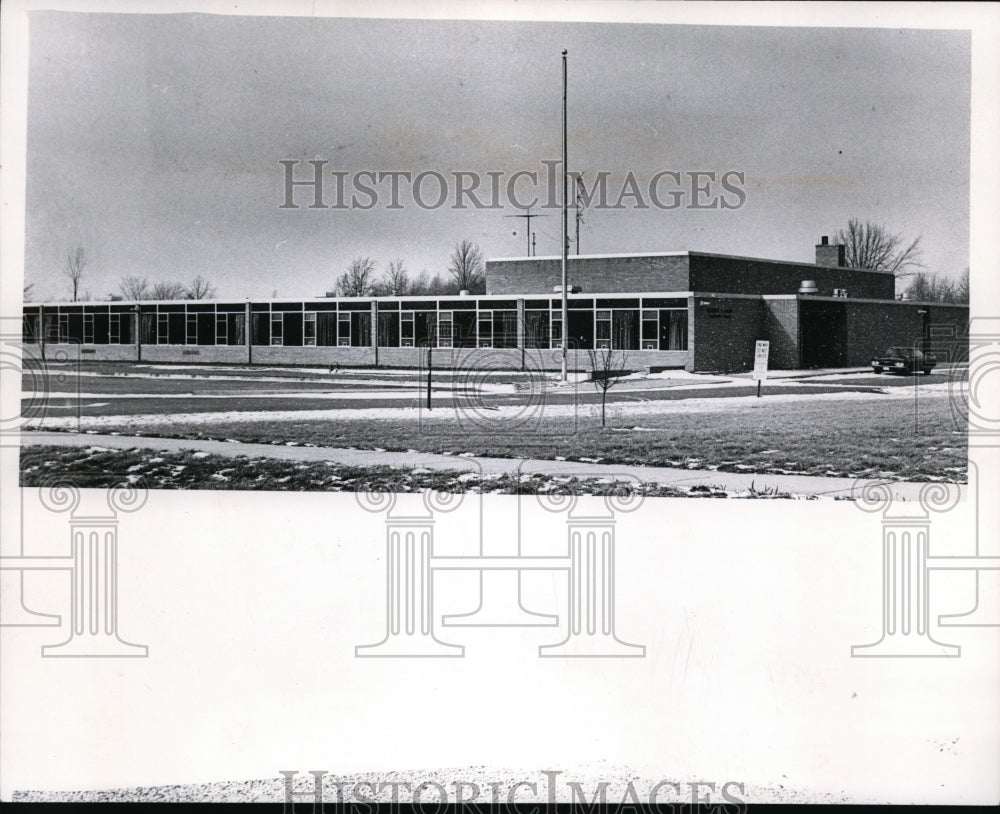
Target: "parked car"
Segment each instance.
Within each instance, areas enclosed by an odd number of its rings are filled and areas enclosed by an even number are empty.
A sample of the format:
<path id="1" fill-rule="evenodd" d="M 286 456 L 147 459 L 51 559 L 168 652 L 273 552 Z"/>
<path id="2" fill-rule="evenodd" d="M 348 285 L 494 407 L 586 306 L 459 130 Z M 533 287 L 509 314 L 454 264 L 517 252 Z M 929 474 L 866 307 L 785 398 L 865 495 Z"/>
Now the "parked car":
<path id="1" fill-rule="evenodd" d="M 872 360 L 871 364 L 874 372 L 879 375 L 884 371 L 892 373 L 913 374 L 922 370 L 925 375 L 930 374 L 937 363 L 935 357 L 916 348 L 898 347 L 890 347 L 884 354 Z"/>

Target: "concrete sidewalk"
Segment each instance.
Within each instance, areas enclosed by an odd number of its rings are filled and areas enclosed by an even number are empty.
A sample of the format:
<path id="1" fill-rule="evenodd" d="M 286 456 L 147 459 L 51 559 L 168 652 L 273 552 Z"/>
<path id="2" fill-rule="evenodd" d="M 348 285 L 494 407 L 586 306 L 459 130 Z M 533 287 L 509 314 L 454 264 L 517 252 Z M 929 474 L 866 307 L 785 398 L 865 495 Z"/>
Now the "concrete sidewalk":
<path id="1" fill-rule="evenodd" d="M 172 452 L 191 450 L 232 457 L 243 455 L 301 462 L 329 461 L 355 466 L 385 466 L 478 472 L 484 474 L 521 473 L 603 478 L 618 476 L 683 488 L 699 485 L 716 486 L 729 491 L 747 491 L 753 485 L 756 490 L 775 489 L 782 493 L 831 497 L 846 497 L 867 483 L 886 483 L 897 500 L 915 500 L 926 483 L 912 482 L 857 481 L 847 478 L 728 472 L 663 467 L 588 463 L 573 461 L 477 457 L 419 452 L 382 452 L 371 450 L 293 446 L 220 441 L 59 432 L 21 432 L 21 445 L 97 446 L 118 449 L 145 448 Z M 963 500 L 968 487 L 958 484 Z"/>

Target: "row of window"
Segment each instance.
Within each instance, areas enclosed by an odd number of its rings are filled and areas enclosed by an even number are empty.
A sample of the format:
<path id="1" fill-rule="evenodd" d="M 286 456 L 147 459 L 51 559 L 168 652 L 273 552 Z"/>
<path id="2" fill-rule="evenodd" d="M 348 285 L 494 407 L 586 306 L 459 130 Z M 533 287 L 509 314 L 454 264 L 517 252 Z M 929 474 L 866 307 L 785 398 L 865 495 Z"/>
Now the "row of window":
<path id="1" fill-rule="evenodd" d="M 378 347 L 455 347 L 518 348 L 517 310 L 477 310 L 462 311 L 432 310 L 378 311 L 376 331 Z M 618 350 L 688 350 L 688 310 L 672 308 L 653 309 L 613 308 L 593 310 L 568 311 L 568 335 L 577 348 L 610 348 Z M 250 339 L 253 345 L 369 347 L 372 341 L 372 315 L 370 311 L 315 312 L 275 311 L 251 313 Z M 143 345 L 243 345 L 247 342 L 245 313 L 199 312 L 141 313 L 139 334 Z M 45 313 L 44 338 L 48 343 L 134 344 L 135 315 L 126 313 Z M 561 347 L 562 315 L 559 309 L 524 310 L 524 347 L 545 349 Z M 24 315 L 24 342 L 36 342 L 39 335 L 39 315 Z"/>

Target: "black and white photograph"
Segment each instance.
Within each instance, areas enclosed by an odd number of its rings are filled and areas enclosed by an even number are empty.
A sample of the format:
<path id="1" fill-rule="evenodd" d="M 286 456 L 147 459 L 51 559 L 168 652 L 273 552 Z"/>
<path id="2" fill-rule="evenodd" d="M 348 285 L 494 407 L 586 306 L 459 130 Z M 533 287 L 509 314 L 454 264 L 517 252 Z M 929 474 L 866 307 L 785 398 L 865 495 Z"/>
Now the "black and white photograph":
<path id="1" fill-rule="evenodd" d="M 1000 803 L 1000 657 L 1000 515 L 988 496 L 1000 485 L 995 214 L 1000 203 L 998 9 L 974 4 L 542 2 L 355 3 L 19 2 L 4 4 L 2 31 L 2 309 L 0 602 L 0 799 L 9 802 L 186 802 L 511 804 L 720 805 L 742 812 L 749 803 Z"/>

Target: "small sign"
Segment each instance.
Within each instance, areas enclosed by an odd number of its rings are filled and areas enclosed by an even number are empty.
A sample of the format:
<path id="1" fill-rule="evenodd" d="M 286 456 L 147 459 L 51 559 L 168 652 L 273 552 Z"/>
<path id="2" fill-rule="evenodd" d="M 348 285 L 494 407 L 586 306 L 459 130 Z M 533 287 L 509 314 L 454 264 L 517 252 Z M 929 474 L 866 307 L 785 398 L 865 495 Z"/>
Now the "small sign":
<path id="1" fill-rule="evenodd" d="M 753 379 L 759 381 L 766 380 L 768 367 L 769 351 L 769 341 L 758 340 L 755 345 L 755 360 L 753 374 Z"/>

